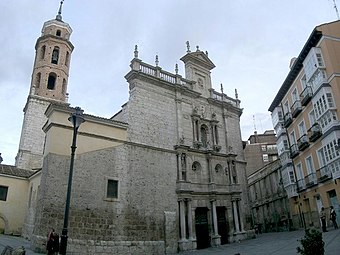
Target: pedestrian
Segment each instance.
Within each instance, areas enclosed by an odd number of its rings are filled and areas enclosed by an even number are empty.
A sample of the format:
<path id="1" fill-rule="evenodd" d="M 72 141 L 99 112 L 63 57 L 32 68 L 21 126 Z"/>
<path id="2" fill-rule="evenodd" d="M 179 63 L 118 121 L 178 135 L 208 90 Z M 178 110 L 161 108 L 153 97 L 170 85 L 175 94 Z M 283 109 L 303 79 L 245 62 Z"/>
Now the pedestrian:
<path id="1" fill-rule="evenodd" d="M 326 225 L 326 214 L 324 208 L 325 207 L 321 207 L 320 217 L 321 221 L 322 229 L 323 232 L 327 232 Z"/>
<path id="2" fill-rule="evenodd" d="M 55 240 L 54 238 L 55 234 L 55 230 L 52 228 L 48 235 L 47 240 L 47 246 L 46 244 L 47 254 L 50 255 L 54 255 L 55 253 L 54 249 L 55 247 Z"/>
<path id="3" fill-rule="evenodd" d="M 332 222 L 335 229 L 338 229 L 338 226 L 336 220 L 336 213 L 333 207 L 334 206 L 330 206 L 330 218 Z"/>

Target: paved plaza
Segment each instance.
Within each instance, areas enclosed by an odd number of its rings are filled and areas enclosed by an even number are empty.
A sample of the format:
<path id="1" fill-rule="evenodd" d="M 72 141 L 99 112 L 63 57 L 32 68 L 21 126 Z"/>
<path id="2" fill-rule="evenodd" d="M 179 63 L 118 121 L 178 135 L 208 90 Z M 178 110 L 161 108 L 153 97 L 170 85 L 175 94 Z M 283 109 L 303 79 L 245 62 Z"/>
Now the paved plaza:
<path id="1" fill-rule="evenodd" d="M 286 232 L 268 233 L 260 234 L 254 239 L 241 241 L 240 243 L 234 243 L 223 245 L 223 246 L 188 252 L 182 252 L 178 255 L 236 255 L 284 255 L 297 254 L 296 248 L 301 245 L 299 241 L 304 235 L 304 230 L 299 230 L 297 231 Z M 340 230 L 329 229 L 327 233 L 323 233 L 323 239 L 325 243 L 325 255 L 340 255 Z M 22 246 L 24 246 L 26 250 L 26 255 L 39 255 L 30 250 L 30 245 L 28 241 L 20 237 L 0 235 L 0 252 L 2 252 L 6 245 L 16 248 Z"/>

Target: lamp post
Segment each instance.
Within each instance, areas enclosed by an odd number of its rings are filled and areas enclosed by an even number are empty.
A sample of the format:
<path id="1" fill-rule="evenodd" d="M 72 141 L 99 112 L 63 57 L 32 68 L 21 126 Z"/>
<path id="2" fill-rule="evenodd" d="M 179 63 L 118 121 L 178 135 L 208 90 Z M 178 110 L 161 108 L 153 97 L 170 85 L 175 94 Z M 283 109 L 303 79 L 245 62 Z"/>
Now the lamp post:
<path id="1" fill-rule="evenodd" d="M 69 174 L 67 190 L 66 204 L 65 206 L 64 221 L 61 238 L 60 245 L 59 254 L 65 255 L 66 253 L 67 246 L 68 230 L 68 225 L 69 211 L 71 194 L 72 182 L 73 173 L 74 159 L 76 147 L 76 142 L 78 130 L 79 126 L 85 121 L 83 117 L 83 111 L 80 107 L 76 107 L 75 110 L 77 110 L 73 113 L 71 115 L 68 119 L 73 125 L 73 138 L 71 148 L 71 156 Z"/>

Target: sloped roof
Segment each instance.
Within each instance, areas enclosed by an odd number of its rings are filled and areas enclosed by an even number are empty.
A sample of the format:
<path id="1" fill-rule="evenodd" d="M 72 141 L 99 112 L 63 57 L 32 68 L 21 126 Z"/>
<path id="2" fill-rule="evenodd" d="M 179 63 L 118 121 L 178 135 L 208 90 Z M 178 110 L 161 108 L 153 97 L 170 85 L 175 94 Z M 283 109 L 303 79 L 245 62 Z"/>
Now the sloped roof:
<path id="1" fill-rule="evenodd" d="M 33 175 L 36 171 L 27 170 L 18 168 L 15 166 L 10 165 L 0 164 L 0 174 L 1 174 L 18 177 L 27 178 L 28 178 Z"/>

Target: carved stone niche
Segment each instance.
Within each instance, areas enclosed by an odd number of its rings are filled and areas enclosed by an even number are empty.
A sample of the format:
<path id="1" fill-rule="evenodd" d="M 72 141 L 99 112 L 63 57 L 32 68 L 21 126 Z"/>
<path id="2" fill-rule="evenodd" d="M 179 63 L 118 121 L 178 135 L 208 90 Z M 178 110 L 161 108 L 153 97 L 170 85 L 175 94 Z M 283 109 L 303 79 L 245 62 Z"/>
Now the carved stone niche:
<path id="1" fill-rule="evenodd" d="M 214 145 L 213 149 L 218 152 L 221 150 L 221 145 Z"/>
<path id="2" fill-rule="evenodd" d="M 194 147 L 195 148 L 200 149 L 202 147 L 203 143 L 200 141 L 194 141 L 193 145 Z"/>

